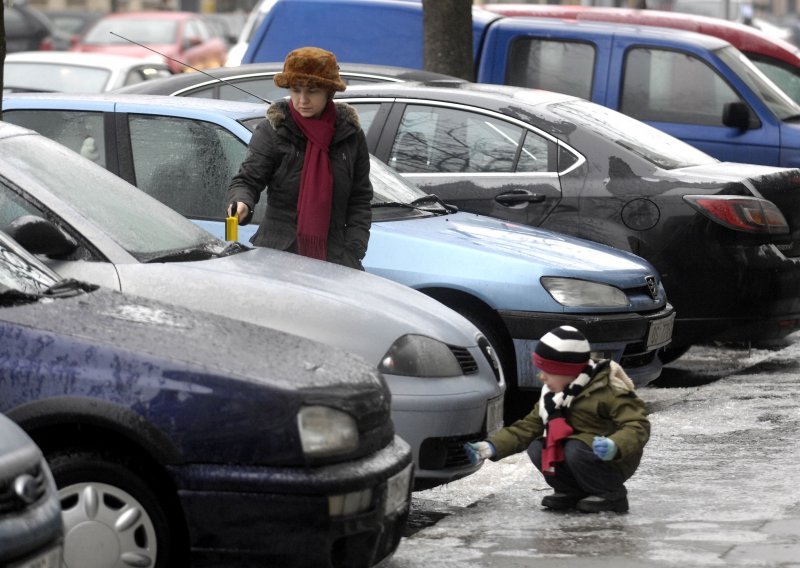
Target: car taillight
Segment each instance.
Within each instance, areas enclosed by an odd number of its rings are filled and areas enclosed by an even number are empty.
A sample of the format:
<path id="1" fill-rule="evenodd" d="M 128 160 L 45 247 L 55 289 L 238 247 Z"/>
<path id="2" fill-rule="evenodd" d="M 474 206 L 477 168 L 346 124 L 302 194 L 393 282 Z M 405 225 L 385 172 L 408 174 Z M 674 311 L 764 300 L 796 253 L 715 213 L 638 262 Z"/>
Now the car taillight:
<path id="1" fill-rule="evenodd" d="M 763 199 L 754 197 L 734 196 L 713 196 L 687 195 L 682 198 L 708 218 L 728 228 L 738 231 L 761 234 L 787 234 L 791 231 L 784 216 L 773 202 Z"/>
<path id="2" fill-rule="evenodd" d="M 41 41 L 39 46 L 39 50 L 48 51 L 54 50 L 54 45 L 52 40 L 50 37 L 46 37 L 48 38 L 45 38 Z"/>

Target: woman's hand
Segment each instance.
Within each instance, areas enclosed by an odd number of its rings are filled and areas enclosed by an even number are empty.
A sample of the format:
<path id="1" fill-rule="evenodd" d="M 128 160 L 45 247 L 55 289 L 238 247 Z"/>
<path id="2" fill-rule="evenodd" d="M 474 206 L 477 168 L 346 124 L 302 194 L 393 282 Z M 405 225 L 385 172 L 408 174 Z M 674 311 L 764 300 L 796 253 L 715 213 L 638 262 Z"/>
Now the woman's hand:
<path id="1" fill-rule="evenodd" d="M 237 208 L 235 217 L 236 216 L 240 225 L 247 218 L 250 212 L 248 206 L 244 203 L 240 201 L 235 202 Z M 228 216 L 234 216 L 233 208 L 233 204 L 228 206 Z"/>

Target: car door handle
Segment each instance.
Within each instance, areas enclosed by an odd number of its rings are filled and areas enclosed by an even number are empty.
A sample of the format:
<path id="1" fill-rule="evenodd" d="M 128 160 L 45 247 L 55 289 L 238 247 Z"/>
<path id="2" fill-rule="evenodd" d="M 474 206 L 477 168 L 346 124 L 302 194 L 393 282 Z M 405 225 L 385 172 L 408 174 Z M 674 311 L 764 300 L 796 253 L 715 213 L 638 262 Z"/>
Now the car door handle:
<path id="1" fill-rule="evenodd" d="M 523 203 L 540 203 L 545 201 L 546 197 L 544 194 L 516 193 L 506 193 L 497 195 L 494 199 L 499 203 L 505 205 L 511 205 Z"/>

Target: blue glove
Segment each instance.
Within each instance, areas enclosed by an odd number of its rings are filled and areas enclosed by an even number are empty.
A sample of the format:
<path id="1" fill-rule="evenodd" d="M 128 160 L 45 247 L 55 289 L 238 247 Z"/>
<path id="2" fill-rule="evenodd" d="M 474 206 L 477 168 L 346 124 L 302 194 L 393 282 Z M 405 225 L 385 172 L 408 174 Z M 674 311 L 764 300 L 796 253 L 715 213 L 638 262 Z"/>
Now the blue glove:
<path id="1" fill-rule="evenodd" d="M 618 449 L 615 443 L 607 437 L 595 436 L 593 440 L 592 447 L 594 454 L 603 461 L 611 461 L 615 456 Z"/>
<path id="2" fill-rule="evenodd" d="M 497 453 L 494 447 L 490 442 L 484 441 L 475 442 L 465 443 L 463 447 L 472 465 L 476 464 L 486 459 L 493 457 Z"/>

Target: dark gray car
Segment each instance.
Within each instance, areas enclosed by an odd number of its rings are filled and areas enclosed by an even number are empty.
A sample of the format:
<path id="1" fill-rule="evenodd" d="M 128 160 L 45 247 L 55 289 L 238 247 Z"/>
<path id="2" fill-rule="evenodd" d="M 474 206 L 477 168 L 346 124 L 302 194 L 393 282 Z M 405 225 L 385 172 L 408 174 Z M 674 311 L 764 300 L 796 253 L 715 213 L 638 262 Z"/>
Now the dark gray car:
<path id="1" fill-rule="evenodd" d="M 0 413 L 0 566 L 12 566 L 16 568 L 55 568 L 61 566 L 63 527 L 62 514 L 54 480 L 40 449 L 28 435 L 10 419 Z"/>

